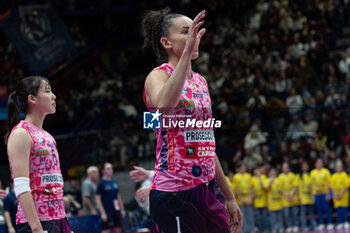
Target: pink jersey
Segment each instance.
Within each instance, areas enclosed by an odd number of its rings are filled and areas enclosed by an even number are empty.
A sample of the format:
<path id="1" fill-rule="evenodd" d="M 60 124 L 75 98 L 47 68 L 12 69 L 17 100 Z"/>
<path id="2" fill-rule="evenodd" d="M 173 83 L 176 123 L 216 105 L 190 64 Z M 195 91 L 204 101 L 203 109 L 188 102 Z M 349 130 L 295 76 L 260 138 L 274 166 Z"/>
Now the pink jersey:
<path id="1" fill-rule="evenodd" d="M 20 121 L 20 123 L 15 126 L 12 131 L 19 128 L 25 129 L 31 137 L 34 145 L 30 153 L 29 162 L 29 170 L 30 186 L 37 213 L 40 221 L 46 221 L 64 218 L 66 215 L 64 208 L 63 191 L 63 178 L 61 173 L 59 157 L 56 147 L 56 140 L 47 132 L 38 128 L 34 125 L 27 121 Z M 16 223 L 24 223 L 28 222 L 20 205 L 18 205 L 18 209 L 16 217 Z M 12 167 L 10 164 L 11 172 L 12 174 Z"/>
<path id="2" fill-rule="evenodd" d="M 152 183 L 151 189 L 163 191 L 180 191 L 190 189 L 211 180 L 215 177 L 215 150 L 216 146 L 215 141 L 214 131 L 212 126 L 190 125 L 177 126 L 169 127 L 171 121 L 186 121 L 188 117 L 192 120 L 204 121 L 212 119 L 211 99 L 205 79 L 197 73 L 192 72 L 192 79 L 186 79 L 181 95 L 179 95 L 178 104 L 172 112 L 167 114 L 162 114 L 162 124 L 160 129 L 154 129 L 157 142 L 155 172 Z M 163 64 L 153 70 L 165 70 L 170 78 L 174 68 L 171 64 L 167 64 Z M 143 98 L 150 112 L 157 109 L 151 108 L 146 102 L 144 89 Z"/>

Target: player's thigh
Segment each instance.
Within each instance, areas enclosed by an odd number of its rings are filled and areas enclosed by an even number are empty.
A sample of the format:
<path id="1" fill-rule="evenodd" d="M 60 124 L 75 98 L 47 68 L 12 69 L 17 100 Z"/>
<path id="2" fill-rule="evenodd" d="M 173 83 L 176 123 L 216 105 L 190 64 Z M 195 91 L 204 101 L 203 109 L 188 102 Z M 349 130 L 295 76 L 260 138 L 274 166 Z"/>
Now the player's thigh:
<path id="1" fill-rule="evenodd" d="M 180 233 L 205 232 L 205 215 L 203 201 L 203 197 L 200 189 L 196 188 L 179 192 L 165 192 L 152 190 L 150 194 L 150 210 L 152 221 L 152 227 L 155 232 Z"/>

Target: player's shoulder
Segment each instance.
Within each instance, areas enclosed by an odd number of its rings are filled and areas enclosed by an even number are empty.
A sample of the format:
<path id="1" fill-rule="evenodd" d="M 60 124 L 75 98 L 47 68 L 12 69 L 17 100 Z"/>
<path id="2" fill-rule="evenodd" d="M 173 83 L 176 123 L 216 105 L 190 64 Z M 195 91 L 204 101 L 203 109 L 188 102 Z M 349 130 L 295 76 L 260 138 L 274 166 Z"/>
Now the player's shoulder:
<path id="1" fill-rule="evenodd" d="M 25 128 L 21 127 L 18 127 L 14 129 L 9 136 L 9 140 L 8 141 L 9 143 L 16 142 L 21 142 L 23 140 L 30 141 L 31 139 L 31 137 L 29 133 Z"/>

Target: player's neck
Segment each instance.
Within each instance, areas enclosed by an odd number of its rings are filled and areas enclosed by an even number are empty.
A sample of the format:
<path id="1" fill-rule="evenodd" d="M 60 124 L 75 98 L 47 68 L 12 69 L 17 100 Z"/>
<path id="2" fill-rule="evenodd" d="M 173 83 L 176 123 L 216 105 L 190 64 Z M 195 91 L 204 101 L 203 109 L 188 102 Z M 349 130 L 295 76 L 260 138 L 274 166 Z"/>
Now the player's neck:
<path id="1" fill-rule="evenodd" d="M 25 120 L 31 123 L 37 127 L 38 128 L 42 130 L 43 130 L 43 124 L 45 116 L 45 115 L 34 111 L 32 112 L 30 112 L 26 114 Z"/>
<path id="2" fill-rule="evenodd" d="M 109 181 L 113 178 L 109 176 L 103 176 L 103 179 Z"/>

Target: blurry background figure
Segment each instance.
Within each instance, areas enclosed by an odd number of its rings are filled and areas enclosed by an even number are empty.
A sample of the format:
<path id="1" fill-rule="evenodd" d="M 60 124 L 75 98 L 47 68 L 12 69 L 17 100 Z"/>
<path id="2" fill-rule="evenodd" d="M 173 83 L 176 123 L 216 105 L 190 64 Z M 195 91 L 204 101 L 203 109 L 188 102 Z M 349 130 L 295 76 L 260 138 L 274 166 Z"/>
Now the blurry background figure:
<path id="1" fill-rule="evenodd" d="M 69 194 L 64 196 L 64 205 L 67 217 L 67 218 L 76 217 L 78 215 L 78 211 L 81 207 L 81 206 L 75 199 L 72 195 Z"/>
<path id="2" fill-rule="evenodd" d="M 244 217 L 242 232 L 248 233 L 249 232 L 253 232 L 255 224 L 254 217 L 254 208 L 253 210 L 254 195 L 253 180 L 251 175 L 247 172 L 247 168 L 243 162 L 237 166 L 237 173 L 234 177 L 234 184 L 235 194 L 237 198 L 237 202 L 241 210 Z"/>
<path id="3" fill-rule="evenodd" d="M 304 161 L 301 166 L 301 171 L 299 179 L 299 189 L 298 189 L 300 204 L 300 212 L 301 230 L 304 231 L 311 229 L 313 229 L 316 227 L 316 223 L 314 213 L 314 203 L 312 191 L 312 187 L 311 180 L 309 172 L 309 167 L 308 163 Z M 307 214 L 309 217 L 309 224 L 307 224 Z"/>
<path id="4" fill-rule="evenodd" d="M 5 224 L 4 211 L 4 203 L 2 198 L 0 198 L 0 225 L 1 225 Z M 7 196 L 7 192 L 3 190 L 2 189 L 2 182 L 0 179 L 0 192 L 1 190 L 0 196 L 4 196 L 6 192 L 6 194 Z"/>
<path id="5" fill-rule="evenodd" d="M 326 227 L 324 221 L 324 215 L 326 212 L 327 218 L 327 230 L 332 230 L 334 226 L 333 223 L 332 210 L 330 204 L 331 195 L 330 184 L 331 176 L 328 169 L 324 168 L 323 161 L 321 158 L 317 158 L 315 165 L 315 169 L 310 172 L 312 187 L 318 219 L 318 223 L 317 230 L 324 230 Z"/>
<path id="6" fill-rule="evenodd" d="M 99 172 L 97 167 L 95 166 L 90 166 L 87 170 L 87 178 L 83 181 L 82 186 L 81 192 L 82 192 L 83 207 L 84 215 L 96 215 L 98 212 L 98 208 L 96 202 L 96 194 L 97 186 L 99 179 Z"/>
<path id="7" fill-rule="evenodd" d="M 73 217 L 76 216 L 81 215 L 82 202 L 81 199 L 80 180 L 78 177 L 74 177 L 69 180 L 69 186 L 64 191 L 65 202 L 69 202 L 71 204 L 68 206 L 69 210 L 69 217 Z M 67 203 L 66 203 L 67 205 L 69 204 Z M 68 216 L 68 211 L 67 214 Z"/>
<path id="8" fill-rule="evenodd" d="M 9 185 L 10 187 L 8 195 L 5 197 L 3 201 L 4 205 L 4 215 L 6 223 L 6 226 L 8 233 L 12 233 L 19 232 L 17 228 L 16 227 L 16 222 L 17 204 L 17 200 L 13 187 L 13 182 L 11 178 L 9 182 Z"/>
<path id="9" fill-rule="evenodd" d="M 99 182 L 97 187 L 96 198 L 97 205 L 99 210 L 101 214 L 102 224 L 102 233 L 110 233 L 111 231 L 114 233 L 121 233 L 121 218 L 124 218 L 126 215 L 123 202 L 120 196 L 117 182 L 112 179 L 113 175 L 113 168 L 111 163 L 105 163 L 102 171 L 103 177 Z"/>
<path id="10" fill-rule="evenodd" d="M 130 171 L 129 174 L 130 178 L 136 182 L 137 182 L 137 186 L 136 197 L 129 203 L 132 205 L 133 213 L 132 211 L 133 216 L 139 227 L 144 227 L 151 228 L 151 222 L 149 208 L 149 200 L 150 188 L 154 174 L 154 170 L 147 170 L 141 167 L 134 166 L 134 170 Z"/>
<path id="11" fill-rule="evenodd" d="M 349 218 L 348 214 L 349 208 L 349 177 L 347 173 L 343 171 L 343 164 L 341 160 L 337 160 L 335 168 L 336 172 L 332 175 L 330 183 L 330 186 L 332 190 L 334 203 L 334 208 L 336 209 L 337 215 L 337 223 L 336 229 L 349 229 Z"/>

